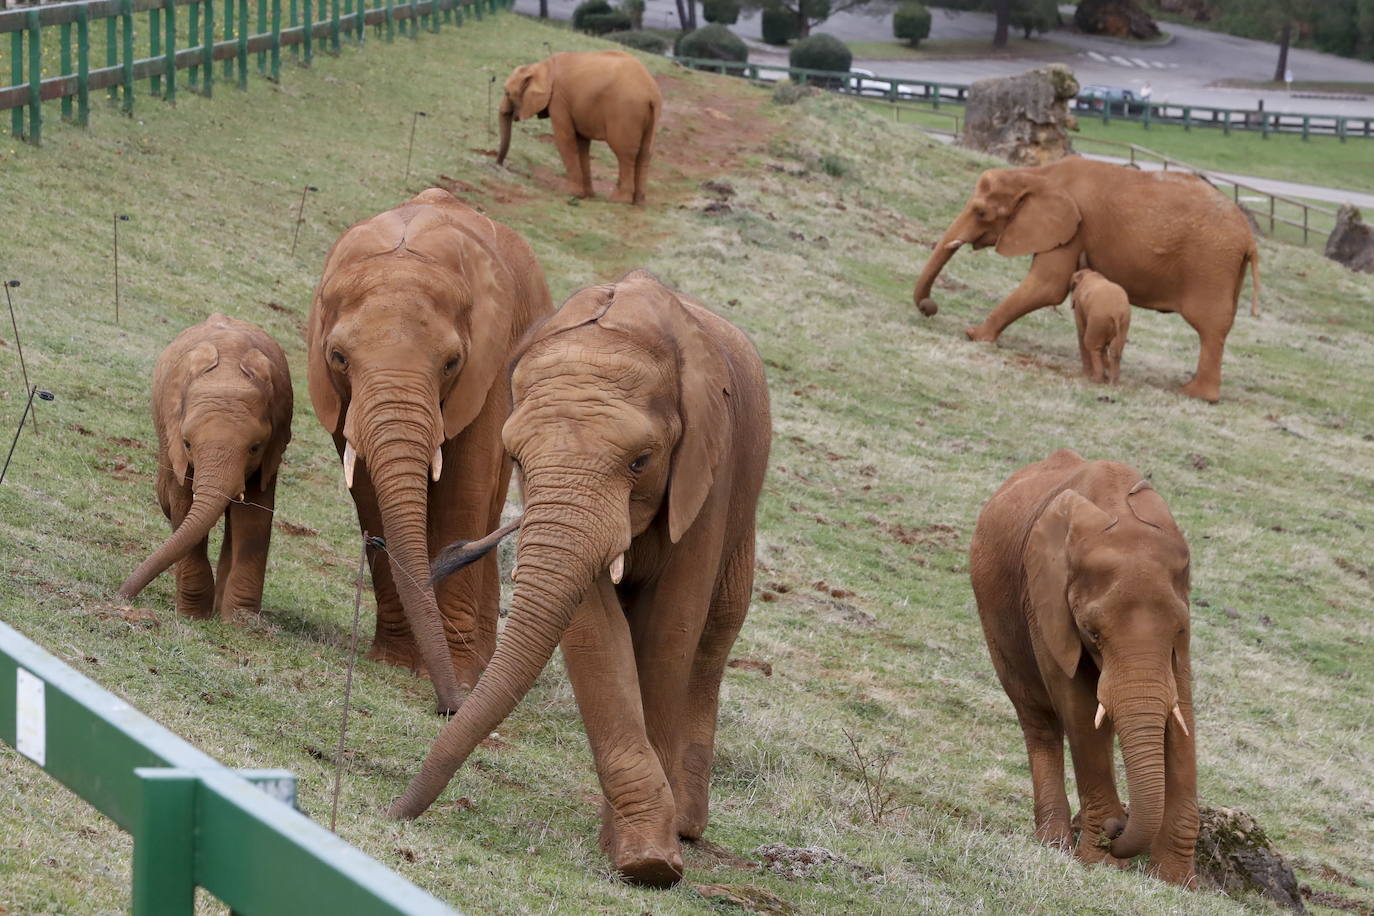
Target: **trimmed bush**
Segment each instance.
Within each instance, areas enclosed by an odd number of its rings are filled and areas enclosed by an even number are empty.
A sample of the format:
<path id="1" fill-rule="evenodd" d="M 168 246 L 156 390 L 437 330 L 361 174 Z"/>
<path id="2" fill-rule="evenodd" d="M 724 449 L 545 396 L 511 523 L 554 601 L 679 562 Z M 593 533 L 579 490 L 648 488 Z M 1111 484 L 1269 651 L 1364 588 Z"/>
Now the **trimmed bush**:
<path id="1" fill-rule="evenodd" d="M 704 19 L 709 23 L 718 23 L 726 25 L 731 25 L 737 22 L 741 9 L 740 0 L 702 0 L 702 10 Z"/>
<path id="2" fill-rule="evenodd" d="M 675 55 L 681 57 L 743 62 L 748 62 L 748 48 L 742 40 L 722 24 L 712 24 L 680 36 L 674 48 Z"/>
<path id="3" fill-rule="evenodd" d="M 630 17 L 632 24 L 631 29 L 640 31 L 643 27 L 643 16 L 645 8 L 645 0 L 623 0 L 620 7 L 621 11 Z"/>
<path id="4" fill-rule="evenodd" d="M 656 54 L 665 54 L 668 49 L 668 42 L 661 36 L 651 32 L 634 30 L 610 32 L 602 37 L 640 51 Z"/>
<path id="5" fill-rule="evenodd" d="M 603 35 L 611 32 L 631 30 L 633 25 L 631 17 L 621 11 L 615 10 L 605 13 L 597 13 L 584 15 L 582 22 L 582 31 L 594 35 Z"/>
<path id="6" fill-rule="evenodd" d="M 607 0 L 586 0 L 574 9 L 572 17 L 573 28 L 579 31 L 585 31 L 584 20 L 587 15 L 601 15 L 610 13 L 614 11 L 610 4 Z"/>
<path id="7" fill-rule="evenodd" d="M 832 36 L 825 34 L 814 34 L 795 43 L 789 53 L 789 63 L 790 67 L 849 74 L 852 62 L 852 53 L 843 42 Z"/>
<path id="8" fill-rule="evenodd" d="M 765 8 L 762 13 L 761 22 L 762 39 L 765 43 L 776 46 L 786 46 L 791 40 L 797 36 L 797 23 L 795 15 L 783 9 Z"/>
<path id="9" fill-rule="evenodd" d="M 893 20 L 893 33 L 896 38 L 902 39 L 914 48 L 918 46 L 920 41 L 928 37 L 930 33 L 932 19 L 930 11 L 917 0 L 910 0 L 901 4 L 895 12 Z"/>

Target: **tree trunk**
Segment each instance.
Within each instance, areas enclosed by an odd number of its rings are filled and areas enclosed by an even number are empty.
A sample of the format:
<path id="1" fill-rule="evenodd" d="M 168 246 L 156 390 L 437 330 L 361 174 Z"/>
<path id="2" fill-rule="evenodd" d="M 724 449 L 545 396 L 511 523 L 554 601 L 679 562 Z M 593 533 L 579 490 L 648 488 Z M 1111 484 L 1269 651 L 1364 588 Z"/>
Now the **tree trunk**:
<path id="1" fill-rule="evenodd" d="M 809 36 L 810 26 L 810 22 L 805 10 L 805 0 L 798 0 L 797 17 L 797 32 L 798 38 L 804 38 Z"/>
<path id="2" fill-rule="evenodd" d="M 685 5 L 683 0 L 675 0 L 681 28 L 685 31 L 690 29 L 689 20 Z"/>
<path id="3" fill-rule="evenodd" d="M 994 0 L 994 9 L 996 17 L 996 26 L 992 46 L 996 48 L 1003 48 L 1007 47 L 1010 21 L 1011 0 Z"/>
<path id="4" fill-rule="evenodd" d="M 1284 82 L 1286 77 L 1288 55 L 1293 25 L 1291 21 L 1286 21 L 1282 29 L 1279 41 L 1279 54 L 1273 82 Z"/>
<path id="5" fill-rule="evenodd" d="M 689 28 L 694 30 L 698 28 L 698 24 L 695 0 L 684 0 L 688 12 Z"/>
<path id="6" fill-rule="evenodd" d="M 541 19 L 545 19 L 549 18 L 548 5 L 548 0 L 540 0 L 539 10 L 539 16 Z"/>

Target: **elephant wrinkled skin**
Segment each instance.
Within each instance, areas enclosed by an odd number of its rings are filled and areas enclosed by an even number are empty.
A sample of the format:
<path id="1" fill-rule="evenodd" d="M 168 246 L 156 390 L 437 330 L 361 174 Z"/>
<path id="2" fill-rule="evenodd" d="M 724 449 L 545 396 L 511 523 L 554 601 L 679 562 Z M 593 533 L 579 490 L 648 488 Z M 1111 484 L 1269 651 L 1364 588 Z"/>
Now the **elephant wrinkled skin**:
<path id="1" fill-rule="evenodd" d="M 972 541 L 969 571 L 992 662 L 1021 724 L 1032 772 L 1036 837 L 1054 846 L 1073 848 L 1073 827 L 1081 829 L 1075 853 L 1081 861 L 1120 863 L 1148 851 L 1151 874 L 1187 886 L 1194 883 L 1194 854 L 1199 822 L 1196 794 L 1195 736 L 1189 644 L 1189 550 L 1163 499 L 1137 471 L 1118 463 L 1086 460 L 1064 449 L 1013 474 L 981 509 Z M 1113 770 L 1113 732 L 1119 735 L 1131 802 L 1128 820 L 1118 798 Z M 1078 818 L 1070 820 L 1062 748 L 1067 735 L 1081 804 Z"/>
<path id="2" fill-rule="evenodd" d="M 157 496 L 162 509 L 175 533 L 131 574 L 118 591 L 122 599 L 132 599 L 156 576 L 176 563 L 176 610 L 187 617 L 206 618 L 216 610 L 223 616 L 260 609 L 271 532 L 278 468 L 291 435 L 293 396 L 288 364 L 279 344 L 257 326 L 216 313 L 177 336 L 160 355 L 153 374 L 152 407 L 158 442 Z M 225 527 L 217 572 L 212 572 L 207 554 L 207 534 L 223 516 Z"/>
<path id="3" fill-rule="evenodd" d="M 1259 274 L 1256 244 L 1248 222 L 1237 206 L 1200 177 L 1174 172 L 1148 172 L 1073 156 L 1042 167 L 983 171 L 968 202 L 938 242 L 917 281 L 913 298 L 924 315 L 935 314 L 936 306 L 930 295 L 936 278 L 953 253 L 966 243 L 977 249 L 992 246 L 1004 257 L 1033 255 L 1029 275 L 980 324 L 965 331 L 973 341 L 994 341 L 1010 323 L 1031 311 L 1063 302 L 1074 270 L 1086 265 L 1124 288 L 1131 304 L 1163 312 L 1177 312 L 1200 335 L 1200 357 L 1193 379 L 1182 388 L 1184 394 L 1214 402 L 1219 399 L 1223 345 L 1233 324 L 1247 264 L 1253 280 L 1252 314 L 1258 315 Z"/>
<path id="4" fill-rule="evenodd" d="M 500 144 L 496 162 L 503 165 L 509 150 L 512 122 L 538 116 L 551 119 L 555 143 L 565 166 L 571 194 L 585 199 L 593 195 L 589 155 L 590 141 L 606 141 L 618 160 L 619 176 L 611 201 L 644 204 L 647 175 L 658 120 L 664 108 L 661 93 L 651 74 L 637 58 L 623 51 L 559 52 L 546 60 L 516 68 L 506 82 L 500 106 Z"/>
<path id="5" fill-rule="evenodd" d="M 493 556 L 432 589 L 429 583 L 429 559 L 445 543 L 481 536 L 498 522 L 512 468 L 499 439 L 510 406 L 505 368 L 514 345 L 533 324 L 553 310 L 543 274 L 527 244 L 512 231 L 460 203 L 447 191 L 431 188 L 404 204 L 358 223 L 345 232 L 329 251 L 307 324 L 308 389 L 318 418 L 334 439 L 364 532 L 385 538 L 385 553 L 368 548 L 377 605 L 376 635 L 367 657 L 429 672 L 440 712 L 457 710 L 464 690 L 475 684 L 494 647 L 499 596 L 498 570 Z"/>
<path id="6" fill-rule="evenodd" d="M 589 739 L 604 797 L 601 843 L 616 869 L 631 882 L 662 886 L 680 881 L 683 870 L 679 838 L 699 838 L 706 826 L 720 684 L 727 658 L 749 605 L 753 580 L 755 515 L 771 438 L 767 388 L 759 355 L 744 333 L 696 302 L 665 287 L 645 271 L 635 271 L 614 284 L 582 289 L 526 341 L 513 366 L 514 407 L 503 433 L 507 448 L 520 464 L 525 502 L 510 614 L 495 655 L 478 685 L 435 742 L 420 773 L 388 812 L 394 817 L 413 818 L 430 806 L 474 748 L 520 702 L 559 642 Z"/>

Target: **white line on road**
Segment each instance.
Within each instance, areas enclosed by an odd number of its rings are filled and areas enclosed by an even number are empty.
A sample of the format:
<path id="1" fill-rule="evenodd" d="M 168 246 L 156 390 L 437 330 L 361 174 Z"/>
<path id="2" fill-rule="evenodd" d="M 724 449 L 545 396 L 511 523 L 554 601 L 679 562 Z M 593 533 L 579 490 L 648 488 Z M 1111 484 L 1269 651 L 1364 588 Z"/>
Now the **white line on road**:
<path id="1" fill-rule="evenodd" d="M 1149 68 L 1150 64 L 1146 61 L 1139 58 L 1130 58 L 1131 62 L 1142 68 L 1147 69 Z"/>
<path id="2" fill-rule="evenodd" d="M 1158 69 L 1166 69 L 1166 64 L 1158 61 L 1152 61 L 1151 66 Z"/>
<path id="3" fill-rule="evenodd" d="M 1100 62 L 1107 62 L 1108 58 L 1104 55 L 1096 51 L 1088 50 L 1087 55 L 1091 58 Z"/>
<path id="4" fill-rule="evenodd" d="M 1132 64 L 1125 58 L 1117 55 L 1112 55 L 1111 60 L 1121 66 L 1131 68 Z"/>

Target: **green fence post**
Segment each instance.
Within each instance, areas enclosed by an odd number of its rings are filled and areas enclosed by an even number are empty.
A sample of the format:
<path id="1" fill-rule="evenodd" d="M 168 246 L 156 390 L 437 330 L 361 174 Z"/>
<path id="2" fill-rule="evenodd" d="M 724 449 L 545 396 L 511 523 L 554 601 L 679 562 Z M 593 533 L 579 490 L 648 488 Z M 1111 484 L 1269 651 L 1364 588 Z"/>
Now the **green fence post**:
<path id="1" fill-rule="evenodd" d="M 17 30 L 11 33 L 11 84 L 16 85 L 23 83 L 23 32 Z M 11 124 L 12 134 L 17 138 L 22 138 L 24 134 L 24 118 L 22 106 L 17 106 L 11 110 Z"/>
<path id="2" fill-rule="evenodd" d="M 330 28 L 331 52 L 337 55 L 341 51 L 340 30 L 340 0 L 332 0 L 332 14 Z"/>
<path id="3" fill-rule="evenodd" d="M 419 13 L 418 0 L 410 0 L 410 36 L 413 40 L 418 38 L 419 24 Z"/>
<path id="4" fill-rule="evenodd" d="M 202 54 L 203 80 L 200 89 L 205 97 L 212 97 L 214 74 L 213 70 L 214 48 L 214 0 L 205 0 L 204 5 L 203 41 Z"/>
<path id="5" fill-rule="evenodd" d="M 1269 117 L 1262 112 L 1260 114 L 1260 124 L 1262 139 L 1267 140 L 1269 132 Z"/>
<path id="6" fill-rule="evenodd" d="M 77 7 L 78 83 L 77 110 L 77 122 L 82 126 L 87 126 L 89 117 L 89 10 L 84 4 Z"/>
<path id="7" fill-rule="evenodd" d="M 65 78 L 73 73 L 72 50 L 72 32 L 70 23 L 63 23 L 60 28 L 60 58 L 61 76 Z M 63 93 L 60 104 L 62 121 L 70 122 L 72 118 L 72 95 Z"/>
<path id="8" fill-rule="evenodd" d="M 194 49 L 197 45 L 201 34 L 200 25 L 200 2 L 191 2 L 189 9 L 188 34 L 188 47 Z M 191 88 L 197 88 L 199 84 L 199 62 L 191 64 L 189 70 L 188 83 Z M 199 61 L 199 57 L 193 59 Z"/>
<path id="9" fill-rule="evenodd" d="M 341 38 L 352 38 L 352 25 L 350 19 L 353 0 L 342 0 L 342 8 L 340 20 Z"/>
<path id="10" fill-rule="evenodd" d="M 303 42 L 304 46 L 304 66 L 311 66 L 313 59 L 314 0 L 304 0 L 302 7 Z"/>
<path id="11" fill-rule="evenodd" d="M 142 789 L 139 823 L 134 835 L 132 879 L 132 916 L 192 915 L 195 908 L 195 844 L 195 800 L 198 782 L 196 777 L 186 770 L 140 767 L 134 770 Z"/>
<path id="12" fill-rule="evenodd" d="M 1144 129 L 1149 130 L 1151 121 L 1153 104 L 1148 100 L 1144 102 L 1143 113 L 1143 123 Z"/>
<path id="13" fill-rule="evenodd" d="M 117 16 L 111 16 L 106 19 L 106 64 L 108 68 L 114 68 L 118 61 Z M 112 102 L 118 99 L 118 83 L 111 85 L 108 89 L 108 96 Z"/>
<path id="14" fill-rule="evenodd" d="M 224 38 L 226 42 L 233 41 L 235 37 L 234 26 L 234 5 L 237 0 L 225 0 Z M 223 75 L 226 80 L 232 79 L 234 72 L 234 58 L 226 57 L 224 62 Z"/>
<path id="15" fill-rule="evenodd" d="M 936 83 L 931 85 L 932 91 L 932 105 L 935 110 L 939 110 L 940 105 L 941 89 L 940 84 Z"/>
<path id="16" fill-rule="evenodd" d="M 150 58 L 155 59 L 162 57 L 161 43 L 162 39 L 162 33 L 161 12 L 160 8 L 149 9 L 148 17 L 149 25 L 149 46 Z M 150 94 L 160 96 L 162 92 L 161 75 L 155 71 L 150 76 Z"/>
<path id="17" fill-rule="evenodd" d="M 298 0 L 290 0 L 288 12 L 289 18 L 289 28 L 294 29 L 299 26 L 299 5 Z M 298 43 L 291 45 L 291 53 L 294 59 L 299 60 L 300 54 L 300 45 Z"/>
<path id="18" fill-rule="evenodd" d="M 41 55 L 42 51 L 41 30 L 41 11 L 35 7 L 27 11 L 29 75 L 28 95 L 29 101 L 29 141 L 36 145 L 41 144 L 41 84 L 42 78 Z"/>
<path id="19" fill-rule="evenodd" d="M 357 0 L 357 14 L 356 23 L 357 43 L 360 47 L 366 43 L 366 36 L 365 32 L 366 20 L 366 12 L 367 4 L 366 0 Z"/>
<path id="20" fill-rule="evenodd" d="M 1310 119 L 1310 115 L 1303 115 L 1302 122 L 1302 141 L 1309 141 Z"/>
<path id="21" fill-rule="evenodd" d="M 242 90 L 247 90 L 248 48 L 248 40 L 250 27 L 248 12 L 248 0 L 239 0 L 238 14 L 239 24 L 237 63 L 238 87 Z"/>
<path id="22" fill-rule="evenodd" d="M 165 100 L 175 103 L 176 94 L 177 73 L 176 62 L 177 32 L 176 0 L 167 0 L 165 54 L 166 67 Z"/>
<path id="23" fill-rule="evenodd" d="M 1185 131 L 1191 131 L 1191 107 L 1186 105 L 1183 109 L 1183 126 Z"/>
<path id="24" fill-rule="evenodd" d="M 133 16 L 133 0 L 122 0 L 121 5 L 122 11 L 121 15 L 122 25 L 123 110 L 128 115 L 132 115 L 134 100 L 134 86 L 133 67 L 134 61 L 133 38 L 134 27 Z"/>
<path id="25" fill-rule="evenodd" d="M 271 63 L 271 79 L 275 82 L 280 82 L 281 53 L 281 31 L 282 17 L 281 0 L 272 0 L 271 20 L 272 28 Z"/>
<path id="26" fill-rule="evenodd" d="M 384 18 L 386 30 L 386 37 L 387 41 L 394 41 L 394 0 L 385 0 L 385 7 Z"/>
<path id="27" fill-rule="evenodd" d="M 483 6 L 481 0 L 477 0 L 472 5 L 472 10 L 479 21 L 484 17 Z"/>
<path id="28" fill-rule="evenodd" d="M 1225 112 L 1225 116 L 1223 120 L 1223 132 L 1224 136 L 1229 136 L 1231 131 L 1232 111 L 1228 109 Z"/>
<path id="29" fill-rule="evenodd" d="M 255 0 L 257 11 L 257 30 L 256 34 L 261 35 L 267 33 L 267 0 Z M 267 51 L 257 51 L 257 67 L 260 75 L 267 75 Z"/>
<path id="30" fill-rule="evenodd" d="M 1337 129 L 1340 142 L 1345 143 L 1347 139 L 1347 120 L 1344 116 L 1338 119 L 1337 125 Z"/>

